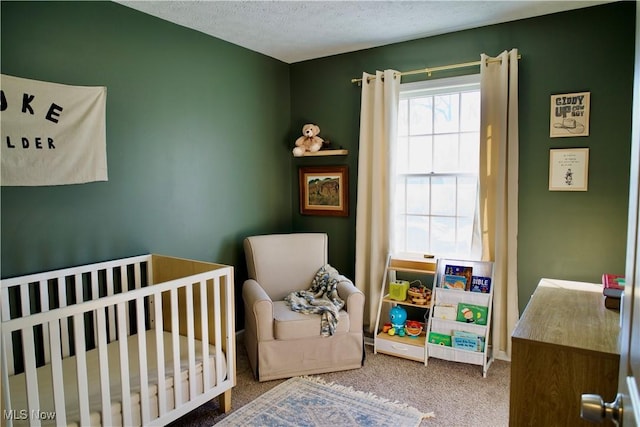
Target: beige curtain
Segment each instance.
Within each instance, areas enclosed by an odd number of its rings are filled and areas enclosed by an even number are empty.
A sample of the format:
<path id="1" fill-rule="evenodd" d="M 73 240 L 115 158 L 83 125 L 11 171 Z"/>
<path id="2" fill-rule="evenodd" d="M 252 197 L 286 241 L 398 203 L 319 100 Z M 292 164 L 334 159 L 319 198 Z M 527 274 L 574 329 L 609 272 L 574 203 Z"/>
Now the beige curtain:
<path id="1" fill-rule="evenodd" d="M 497 58 L 490 58 L 483 54 L 481 58 L 481 114 L 480 191 L 480 215 L 482 238 L 482 260 L 494 261 L 494 291 L 492 341 L 494 358 L 510 360 L 511 354 L 511 335 L 519 316 L 518 307 L 517 258 L 518 197 L 518 53 L 516 48 L 508 52 L 504 52 Z"/>
<path id="2" fill-rule="evenodd" d="M 386 259 L 390 246 L 390 215 L 391 189 L 390 178 L 393 172 L 390 160 L 390 154 L 395 146 L 400 86 L 400 77 L 395 70 L 376 71 L 375 77 L 364 72 L 362 84 L 357 195 L 356 224 L 355 272 L 355 283 L 366 295 L 364 322 L 370 332 L 374 331 L 375 323 Z"/>

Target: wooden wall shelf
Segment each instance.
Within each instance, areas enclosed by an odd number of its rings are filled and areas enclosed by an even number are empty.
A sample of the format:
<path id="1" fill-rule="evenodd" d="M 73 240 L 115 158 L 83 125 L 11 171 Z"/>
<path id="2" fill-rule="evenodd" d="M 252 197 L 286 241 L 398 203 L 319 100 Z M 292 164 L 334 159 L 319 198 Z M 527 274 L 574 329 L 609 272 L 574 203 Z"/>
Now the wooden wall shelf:
<path id="1" fill-rule="evenodd" d="M 305 152 L 303 156 L 303 157 L 324 156 L 348 155 L 348 150 L 344 149 L 333 149 L 329 150 L 322 150 L 315 152 Z"/>

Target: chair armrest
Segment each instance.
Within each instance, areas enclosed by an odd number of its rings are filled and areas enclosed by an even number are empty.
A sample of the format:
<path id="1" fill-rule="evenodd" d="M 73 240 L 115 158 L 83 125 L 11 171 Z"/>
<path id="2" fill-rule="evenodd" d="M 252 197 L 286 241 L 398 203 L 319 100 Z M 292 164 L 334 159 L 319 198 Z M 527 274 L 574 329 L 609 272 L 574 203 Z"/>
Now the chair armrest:
<path id="1" fill-rule="evenodd" d="M 339 281 L 337 288 L 339 296 L 345 301 L 345 306 L 344 308 L 347 312 L 349 316 L 350 326 L 350 332 L 362 332 L 363 328 L 363 320 L 365 297 L 363 292 L 357 288 L 355 286 L 349 279 Z"/>
<path id="2" fill-rule="evenodd" d="M 245 328 L 251 328 L 255 333 L 258 341 L 266 341 L 274 339 L 273 330 L 273 304 L 271 299 L 257 281 L 249 279 L 244 282 L 242 290 L 242 296 L 244 301 L 245 311 Z"/>

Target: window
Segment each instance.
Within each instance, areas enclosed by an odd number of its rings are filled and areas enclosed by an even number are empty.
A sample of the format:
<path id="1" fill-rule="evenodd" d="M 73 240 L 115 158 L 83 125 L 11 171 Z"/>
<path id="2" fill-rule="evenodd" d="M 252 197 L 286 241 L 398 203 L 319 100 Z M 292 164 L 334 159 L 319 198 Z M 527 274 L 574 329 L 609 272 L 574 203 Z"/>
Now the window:
<path id="1" fill-rule="evenodd" d="M 398 136 L 395 151 L 392 155 L 394 175 L 392 185 L 394 192 L 392 226 L 392 243 L 394 252 L 410 254 L 430 254 L 440 257 L 478 259 L 479 253 L 472 249 L 474 230 L 477 226 L 480 123 L 480 90 L 479 75 L 475 75 L 401 85 L 398 121 Z"/>

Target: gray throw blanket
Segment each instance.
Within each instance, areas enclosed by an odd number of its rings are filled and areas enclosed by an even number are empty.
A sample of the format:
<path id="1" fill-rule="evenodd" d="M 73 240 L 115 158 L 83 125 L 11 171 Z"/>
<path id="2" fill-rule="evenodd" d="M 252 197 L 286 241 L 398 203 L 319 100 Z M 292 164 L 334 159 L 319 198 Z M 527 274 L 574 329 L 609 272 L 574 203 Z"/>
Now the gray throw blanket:
<path id="1" fill-rule="evenodd" d="M 339 274 L 337 270 L 328 264 L 326 264 L 317 272 L 309 289 L 292 292 L 284 299 L 294 312 L 321 314 L 321 330 L 320 332 L 322 336 L 329 336 L 334 334 L 337 326 L 339 310 L 344 307 L 344 301 L 338 296 L 337 287 L 340 282 L 345 281 L 351 282 L 344 276 Z"/>

